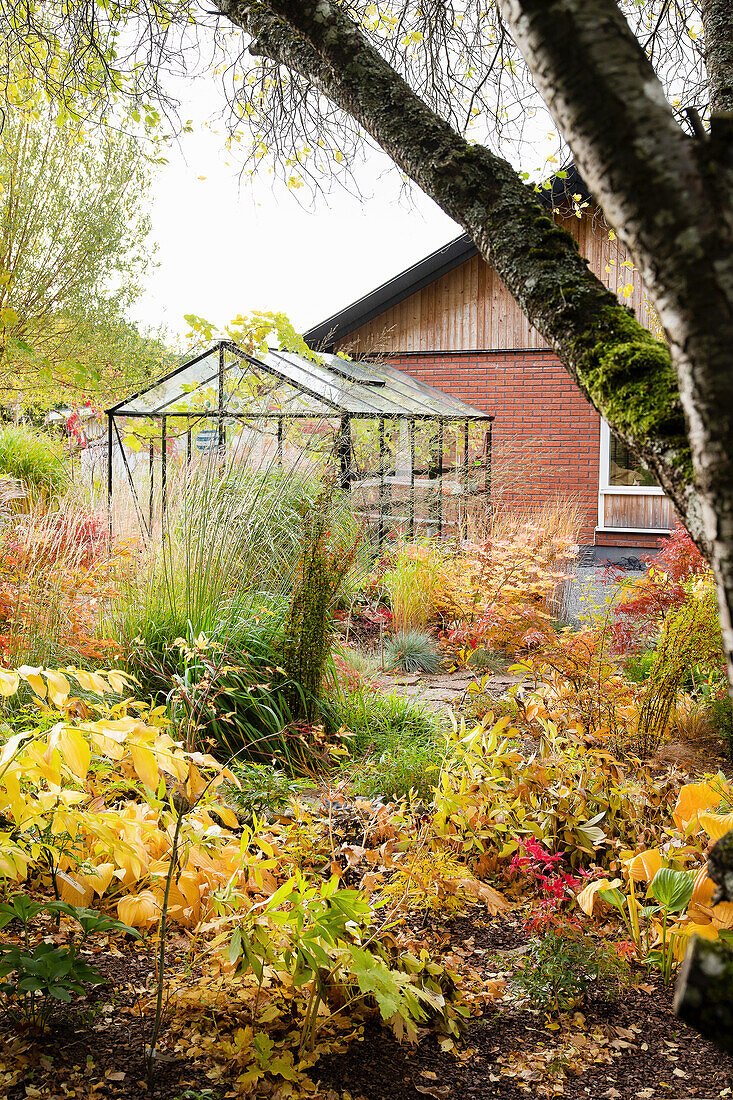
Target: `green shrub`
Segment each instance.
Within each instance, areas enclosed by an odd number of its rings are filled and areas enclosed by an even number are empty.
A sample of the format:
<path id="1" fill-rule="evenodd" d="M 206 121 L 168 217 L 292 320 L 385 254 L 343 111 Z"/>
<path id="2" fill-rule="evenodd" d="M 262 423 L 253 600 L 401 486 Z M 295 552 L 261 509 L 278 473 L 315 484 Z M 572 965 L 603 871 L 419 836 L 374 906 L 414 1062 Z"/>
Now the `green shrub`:
<path id="1" fill-rule="evenodd" d="M 223 788 L 227 802 L 233 805 L 250 819 L 253 815 L 261 816 L 267 810 L 274 811 L 284 806 L 310 784 L 310 780 L 294 778 L 284 771 L 271 765 L 265 764 L 235 762 L 232 769 L 240 785 Z"/>
<path id="2" fill-rule="evenodd" d="M 349 736 L 348 745 L 358 764 L 354 769 L 353 783 L 358 792 L 368 797 L 380 796 L 391 799 L 407 796 L 412 789 L 422 801 L 430 801 L 442 760 L 444 746 L 440 720 L 428 707 L 414 700 L 395 694 L 382 694 L 371 689 L 363 688 L 353 692 L 340 692 L 331 697 L 329 704 L 331 721 L 345 730 Z"/>
<path id="3" fill-rule="evenodd" d="M 532 1007 L 545 1012 L 565 1011 L 582 1002 L 592 990 L 596 990 L 607 999 L 612 1000 L 629 984 L 629 967 L 611 945 L 598 942 L 578 929 L 570 926 L 552 931 L 531 946 L 514 975 L 514 984 L 529 1000 Z"/>
<path id="4" fill-rule="evenodd" d="M 441 655 L 435 638 L 425 631 L 417 629 L 404 629 L 392 636 L 384 645 L 384 663 L 386 668 L 410 672 L 420 671 L 434 673 L 441 669 Z"/>
<path id="5" fill-rule="evenodd" d="M 654 660 L 654 651 L 650 651 L 639 655 L 629 655 L 624 662 L 624 668 L 626 679 L 634 683 L 642 683 L 647 680 Z"/>
<path id="6" fill-rule="evenodd" d="M 19 507 L 29 509 L 38 504 L 47 504 L 59 498 L 69 485 L 69 465 L 63 444 L 47 435 L 20 425 L 5 425 L 0 428 L 0 476 L 10 477 L 20 481 L 27 494 Z"/>

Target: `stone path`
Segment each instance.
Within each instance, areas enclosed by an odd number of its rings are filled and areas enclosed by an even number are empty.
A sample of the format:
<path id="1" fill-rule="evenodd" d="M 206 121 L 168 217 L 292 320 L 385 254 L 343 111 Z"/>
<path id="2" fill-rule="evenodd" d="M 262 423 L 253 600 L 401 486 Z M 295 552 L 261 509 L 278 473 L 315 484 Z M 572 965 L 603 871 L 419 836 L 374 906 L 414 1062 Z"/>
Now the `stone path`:
<path id="1" fill-rule="evenodd" d="M 459 671 L 454 673 L 434 674 L 403 674 L 384 672 L 379 677 L 385 691 L 416 699 L 439 713 L 445 713 L 449 710 L 466 695 L 470 684 L 475 683 L 480 679 L 480 673 Z M 487 694 L 499 697 L 519 681 L 520 677 L 504 673 L 489 676 L 486 683 Z"/>

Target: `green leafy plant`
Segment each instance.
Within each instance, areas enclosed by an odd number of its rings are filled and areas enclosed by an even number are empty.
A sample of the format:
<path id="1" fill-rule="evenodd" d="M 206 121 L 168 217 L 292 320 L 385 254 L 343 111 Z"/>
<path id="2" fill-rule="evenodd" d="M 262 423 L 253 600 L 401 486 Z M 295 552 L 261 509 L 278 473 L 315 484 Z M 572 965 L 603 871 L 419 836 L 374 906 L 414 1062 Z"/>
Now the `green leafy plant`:
<path id="1" fill-rule="evenodd" d="M 274 893 L 262 908 L 253 907 L 238 926 L 224 950 L 230 962 L 245 970 L 250 968 L 262 984 L 266 965 L 289 972 L 295 989 L 309 989 L 301 1023 L 301 1051 L 313 1049 L 319 1028 L 330 1015 L 328 1007 L 335 994 L 339 1004 L 337 1013 L 350 1012 L 360 1003 L 371 999 L 398 1036 L 416 1037 L 415 1024 L 438 1016 L 446 1032 L 457 1036 L 461 1019 L 468 1010 L 454 999 L 455 988 L 450 977 L 441 966 L 431 962 L 426 952 L 420 957 L 405 953 L 398 956 L 390 945 L 391 937 L 381 938 L 386 928 L 369 928 L 376 915 L 367 897 L 359 891 L 339 888 L 339 879 L 334 876 L 328 882 L 312 883 L 297 873 Z"/>
<path id="2" fill-rule="evenodd" d="M 74 994 L 84 993 L 84 984 L 97 984 L 107 981 L 96 968 L 79 958 L 79 948 L 89 936 L 105 932 L 123 932 L 139 939 L 139 933 L 121 922 L 96 911 L 71 905 L 62 901 L 36 902 L 24 894 L 16 894 L 0 905 L 0 929 L 18 921 L 22 928 L 23 944 L 17 945 L 8 943 L 0 944 L 0 978 L 7 979 L 0 983 L 4 1012 L 11 1017 L 19 1017 L 32 1026 L 46 1029 L 57 1002 L 69 1002 Z M 32 921 L 43 912 L 70 917 L 78 923 L 82 931 L 81 939 L 65 947 L 42 941 L 32 945 L 30 926 Z"/>
<path id="3" fill-rule="evenodd" d="M 670 929 L 669 918 L 684 911 L 689 904 L 694 887 L 694 873 L 666 868 L 662 868 L 656 872 L 648 889 L 658 905 L 643 908 L 642 912 L 646 917 L 661 914 L 659 933 L 659 948 L 649 952 L 646 959 L 647 963 L 660 969 L 665 982 L 670 982 L 674 963 L 674 932 Z"/>
<path id="4" fill-rule="evenodd" d="M 386 668 L 410 672 L 421 672 L 435 673 L 441 669 L 441 657 L 438 645 L 434 637 L 426 631 L 414 628 L 400 630 L 387 641 L 384 647 L 384 663 Z"/>
<path id="5" fill-rule="evenodd" d="M 300 791 L 312 781 L 293 777 L 283 770 L 272 765 L 261 763 L 240 763 L 234 762 L 231 767 L 239 785 L 225 787 L 227 801 L 250 819 L 254 815 L 261 817 L 265 812 L 279 809 L 300 793 Z"/>
<path id="6" fill-rule="evenodd" d="M 555 929 L 532 945 L 514 974 L 514 984 L 529 1000 L 534 1007 L 546 1012 L 563 1012 L 582 1002 L 595 987 L 608 999 L 614 999 L 629 981 L 628 966 L 612 947 L 598 942 L 569 923 L 568 927 Z"/>
<path id="7" fill-rule="evenodd" d="M 431 801 L 441 764 L 444 742 L 443 725 L 437 715 L 424 704 L 396 693 L 383 694 L 377 691 L 362 688 L 352 692 L 342 691 L 333 694 L 328 702 L 332 723 L 343 730 L 356 765 L 352 767 L 354 788 L 363 796 L 393 799 L 408 796 L 411 791 L 423 802 Z"/>

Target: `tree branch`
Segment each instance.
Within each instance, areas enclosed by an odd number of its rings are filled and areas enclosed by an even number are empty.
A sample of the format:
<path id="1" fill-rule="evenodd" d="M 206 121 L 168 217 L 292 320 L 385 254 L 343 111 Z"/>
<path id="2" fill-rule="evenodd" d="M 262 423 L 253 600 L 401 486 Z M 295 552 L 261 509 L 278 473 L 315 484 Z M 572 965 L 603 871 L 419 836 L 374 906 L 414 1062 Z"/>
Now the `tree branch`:
<path id="1" fill-rule="evenodd" d="M 219 0 L 220 11 L 254 37 L 253 50 L 297 71 L 345 111 L 349 112 L 395 161 L 428 194 L 471 235 L 484 258 L 495 267 L 531 321 L 556 352 L 578 384 L 619 435 L 653 469 L 683 515 L 695 516 L 690 456 L 674 374 L 667 347 L 653 338 L 607 288 L 590 272 L 572 237 L 549 219 L 530 187 L 524 186 L 511 166 L 482 146 L 470 145 L 429 108 L 369 43 L 339 5 L 325 0 L 284 0 L 250 3 L 239 0 Z"/>

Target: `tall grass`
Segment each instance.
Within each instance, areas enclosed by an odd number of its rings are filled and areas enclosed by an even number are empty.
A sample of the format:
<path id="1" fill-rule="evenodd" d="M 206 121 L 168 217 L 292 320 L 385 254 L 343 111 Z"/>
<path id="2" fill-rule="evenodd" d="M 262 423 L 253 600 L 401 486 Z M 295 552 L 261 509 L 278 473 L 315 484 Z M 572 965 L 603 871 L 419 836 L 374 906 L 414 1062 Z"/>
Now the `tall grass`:
<path id="1" fill-rule="evenodd" d="M 427 542 L 404 545 L 399 548 L 393 567 L 385 572 L 384 584 L 389 594 L 393 618 L 393 625 L 396 632 L 424 629 L 435 610 L 438 597 L 445 585 L 442 550 L 438 544 Z"/>
<path id="2" fill-rule="evenodd" d="M 250 744 L 259 755 L 287 750 L 285 729 L 293 720 L 288 700 L 301 689 L 291 684 L 283 672 L 283 631 L 303 540 L 304 519 L 324 485 L 307 470 L 251 470 L 236 454 L 225 462 L 209 456 L 183 471 L 169 494 L 162 538 L 149 541 L 140 552 L 139 568 L 129 577 L 115 616 L 115 627 L 129 648 L 131 665 L 148 691 L 159 696 L 186 672 L 184 653 L 175 641 L 205 634 L 230 668 L 219 684 L 215 715 L 208 724 L 208 732 L 230 752 Z M 335 494 L 331 527 L 352 529 L 356 527 L 345 501 Z"/>
<path id="3" fill-rule="evenodd" d="M 19 425 L 3 425 L 0 429 L 0 475 L 16 479 L 25 490 L 26 496 L 14 506 L 16 511 L 30 511 L 34 508 L 58 502 L 69 484 L 70 476 L 69 462 L 62 442 L 44 433 Z"/>
<path id="4" fill-rule="evenodd" d="M 57 510 L 49 511 L 37 505 L 32 512 L 8 518 L 0 536 L 0 652 L 6 665 L 28 664 L 51 666 L 91 661 L 106 655 L 112 640 L 104 641 L 101 621 L 115 597 L 121 560 L 108 555 L 105 519 L 65 504 Z"/>

